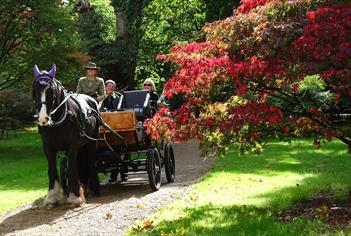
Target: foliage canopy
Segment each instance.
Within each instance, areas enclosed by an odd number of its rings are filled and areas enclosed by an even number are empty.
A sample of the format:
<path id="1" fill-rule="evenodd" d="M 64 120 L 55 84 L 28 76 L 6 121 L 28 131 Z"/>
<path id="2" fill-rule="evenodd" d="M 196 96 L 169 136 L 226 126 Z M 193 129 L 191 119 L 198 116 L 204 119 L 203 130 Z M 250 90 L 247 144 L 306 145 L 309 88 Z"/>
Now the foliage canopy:
<path id="1" fill-rule="evenodd" d="M 60 70 L 65 68 L 65 73 L 60 73 L 60 79 L 66 80 L 73 75 L 76 62 L 75 58 L 72 56 L 76 50 L 75 39 L 77 35 L 74 26 L 74 17 L 71 12 L 69 6 L 62 3 L 54 3 L 48 0 L 32 0 L 28 1 L 20 0 L 8 0 L 2 2 L 0 6 L 0 17 L 1 21 L 0 32 L 0 45 L 2 45 L 0 53 L 0 91 L 13 86 L 28 85 L 31 81 L 31 73 L 34 64 L 38 64 L 41 68 L 48 68 L 55 62 Z"/>
<path id="2" fill-rule="evenodd" d="M 178 69 L 166 84 L 166 95 L 169 99 L 178 94 L 184 94 L 184 102 L 180 108 L 173 111 L 163 109 L 151 120 L 147 122 L 148 132 L 155 138 L 162 136 L 170 139 L 181 140 L 192 138 L 201 138 L 205 147 L 211 147 L 214 153 L 223 151 L 229 143 L 238 143 L 241 150 L 262 151 L 261 145 L 273 137 L 287 138 L 293 136 L 312 134 L 317 138 L 323 137 L 327 138 L 336 137 L 351 147 L 350 125 L 351 67 L 351 4 L 346 1 L 311 0 L 277 1 L 246 0 L 238 7 L 233 16 L 204 26 L 208 42 L 175 46 L 169 54 L 159 56 L 159 59 L 176 64 Z"/>

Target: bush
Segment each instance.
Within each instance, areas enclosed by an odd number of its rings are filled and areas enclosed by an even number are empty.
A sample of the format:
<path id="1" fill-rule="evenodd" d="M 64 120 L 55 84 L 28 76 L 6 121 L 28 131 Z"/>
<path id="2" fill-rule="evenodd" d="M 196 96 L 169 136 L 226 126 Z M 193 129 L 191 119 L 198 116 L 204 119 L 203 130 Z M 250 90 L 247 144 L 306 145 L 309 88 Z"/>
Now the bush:
<path id="1" fill-rule="evenodd" d="M 15 89 L 7 89 L 9 90 L 0 91 L 0 119 L 7 122 L 14 123 L 12 122 L 19 123 L 15 126 L 18 128 L 28 123 L 33 122 L 34 108 L 31 97 L 29 93 L 23 93 L 23 91 L 19 91 Z M 5 122 L 0 122 L 3 123 Z"/>

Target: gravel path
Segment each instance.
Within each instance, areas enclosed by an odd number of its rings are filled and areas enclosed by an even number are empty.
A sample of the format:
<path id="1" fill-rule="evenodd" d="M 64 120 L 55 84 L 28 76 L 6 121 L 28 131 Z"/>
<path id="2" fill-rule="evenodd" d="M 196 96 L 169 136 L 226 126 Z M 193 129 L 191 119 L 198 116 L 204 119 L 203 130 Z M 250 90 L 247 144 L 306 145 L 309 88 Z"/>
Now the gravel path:
<path id="1" fill-rule="evenodd" d="M 198 179 L 211 168 L 212 164 L 211 160 L 203 160 L 199 157 L 198 146 L 198 142 L 193 141 L 181 144 L 175 144 L 176 172 L 176 179 L 174 183 L 168 184 L 163 172 L 162 185 L 159 191 L 152 192 L 146 180 L 129 180 L 125 184 L 105 185 L 101 187 L 101 197 L 87 199 L 87 203 L 80 207 L 72 209 L 65 205 L 49 210 L 45 208 L 41 207 L 41 201 L 20 208 L 0 216 L 0 235 L 31 235 L 29 236 L 44 235 L 46 236 L 55 235 L 122 235 L 123 231 L 132 225 L 136 221 L 144 219 L 149 215 L 157 210 L 162 206 L 175 200 L 183 196 L 191 190 L 191 184 Z"/>

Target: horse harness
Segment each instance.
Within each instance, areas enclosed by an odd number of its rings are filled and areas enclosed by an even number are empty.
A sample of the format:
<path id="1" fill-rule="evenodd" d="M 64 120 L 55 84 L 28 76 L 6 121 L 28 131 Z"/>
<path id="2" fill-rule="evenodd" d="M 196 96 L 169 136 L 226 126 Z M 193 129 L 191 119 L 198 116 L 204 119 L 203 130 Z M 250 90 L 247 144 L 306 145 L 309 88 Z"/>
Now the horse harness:
<path id="1" fill-rule="evenodd" d="M 57 86 L 63 93 L 64 98 L 57 107 L 54 108 L 55 100 L 57 96 L 56 92 L 53 93 L 53 99 L 51 108 L 49 112 L 48 113 L 49 119 L 53 121 L 50 125 L 50 127 L 63 125 L 62 124 L 66 119 L 68 113 L 72 113 L 68 110 L 68 99 L 71 99 L 78 107 L 78 113 L 76 117 L 79 129 L 81 136 L 84 136 L 89 139 L 94 141 L 98 140 L 86 134 L 85 129 L 88 118 L 92 115 L 96 116 L 99 121 L 101 122 L 102 120 L 99 113 L 94 109 L 90 107 L 86 109 L 88 110 L 86 114 L 83 113 L 81 104 L 80 103 L 73 95 L 66 92 L 60 83 L 52 79 L 46 86 L 46 88 L 44 88 L 44 92 L 48 89 L 51 84 L 52 84 L 56 87 Z M 64 109 L 62 114 L 58 121 L 54 121 L 51 116 L 55 114 L 62 106 Z M 47 101 L 40 99 L 40 105 L 47 104 Z"/>

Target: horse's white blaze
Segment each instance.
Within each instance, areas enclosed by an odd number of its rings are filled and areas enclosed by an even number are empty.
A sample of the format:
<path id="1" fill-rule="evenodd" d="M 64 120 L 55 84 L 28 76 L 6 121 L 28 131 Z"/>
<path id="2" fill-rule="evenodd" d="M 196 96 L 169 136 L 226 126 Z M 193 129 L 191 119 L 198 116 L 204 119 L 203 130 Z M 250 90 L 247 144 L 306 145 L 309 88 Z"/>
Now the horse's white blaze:
<path id="1" fill-rule="evenodd" d="M 76 195 L 74 193 L 70 193 L 68 199 L 67 197 L 67 202 L 75 205 L 79 205 L 83 203 L 85 202 L 81 199 L 81 197 L 74 196 Z"/>
<path id="2" fill-rule="evenodd" d="M 50 190 L 49 191 L 44 201 L 44 206 L 52 204 L 55 204 L 61 202 L 63 198 L 63 195 L 61 191 L 60 190 L 60 185 L 58 181 L 55 181 L 54 188 Z"/>
<path id="3" fill-rule="evenodd" d="M 43 126 L 47 124 L 48 122 L 48 117 L 46 104 L 42 104 L 40 111 L 38 115 L 38 121 L 39 125 Z M 41 96 L 41 102 L 46 102 L 46 91 L 48 87 L 47 87 L 42 91 Z"/>

